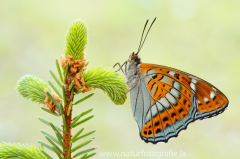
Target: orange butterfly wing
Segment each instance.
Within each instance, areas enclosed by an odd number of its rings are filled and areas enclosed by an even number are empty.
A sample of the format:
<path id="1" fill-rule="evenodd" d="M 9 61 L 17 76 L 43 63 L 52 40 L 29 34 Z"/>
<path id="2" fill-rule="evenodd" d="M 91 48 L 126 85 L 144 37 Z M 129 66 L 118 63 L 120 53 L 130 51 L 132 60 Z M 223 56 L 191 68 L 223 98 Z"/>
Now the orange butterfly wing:
<path id="1" fill-rule="evenodd" d="M 162 141 L 166 142 L 172 137 L 177 136 L 180 131 L 187 128 L 187 125 L 196 120 L 201 119 L 208 118 L 219 114 L 223 112 L 228 106 L 229 102 L 226 96 L 220 91 L 215 87 L 207 82 L 197 77 L 179 70 L 164 66 L 159 65 L 147 64 L 143 63 L 139 65 L 141 69 L 137 72 L 145 79 L 146 85 L 148 92 L 151 97 L 153 103 L 149 110 L 151 111 L 145 115 L 148 119 L 142 127 L 140 134 L 141 138 L 147 142 L 149 141 L 155 143 Z M 164 110 L 159 110 L 160 108 L 157 104 L 161 104 L 161 108 L 164 108 Z M 168 109 L 164 107 L 169 106 Z M 154 114 L 153 112 L 159 112 Z"/>
<path id="2" fill-rule="evenodd" d="M 162 74 L 167 75 L 167 76 L 181 83 L 189 88 L 195 95 L 197 99 L 198 113 L 203 116 L 199 119 L 208 118 L 219 114 L 223 112 L 227 107 L 229 103 L 229 102 L 226 96 L 219 90 L 215 87 L 209 83 L 195 76 L 185 72 L 179 70 L 164 66 L 151 64 L 143 64 L 145 63 L 141 64 L 141 67 L 145 69 L 152 68 L 158 69 L 159 71 L 163 71 L 159 73 Z M 168 74 L 170 71 L 174 72 L 174 76 Z M 205 113 L 205 116 L 201 114 Z M 196 90 L 193 89 L 195 88 Z"/>

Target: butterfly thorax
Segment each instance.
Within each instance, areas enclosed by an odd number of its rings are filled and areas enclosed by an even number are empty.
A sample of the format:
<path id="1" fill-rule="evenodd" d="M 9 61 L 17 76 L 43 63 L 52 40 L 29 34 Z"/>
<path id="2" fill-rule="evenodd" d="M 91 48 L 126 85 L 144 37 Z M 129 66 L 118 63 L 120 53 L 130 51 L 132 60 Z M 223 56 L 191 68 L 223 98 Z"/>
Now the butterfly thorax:
<path id="1" fill-rule="evenodd" d="M 141 62 L 139 57 L 135 54 L 133 54 L 135 53 L 131 54 L 128 60 L 128 64 L 129 64 L 127 68 L 126 74 L 126 78 L 127 82 L 126 82 L 129 87 L 135 86 L 140 79 L 138 72 L 140 68 L 139 66 Z"/>

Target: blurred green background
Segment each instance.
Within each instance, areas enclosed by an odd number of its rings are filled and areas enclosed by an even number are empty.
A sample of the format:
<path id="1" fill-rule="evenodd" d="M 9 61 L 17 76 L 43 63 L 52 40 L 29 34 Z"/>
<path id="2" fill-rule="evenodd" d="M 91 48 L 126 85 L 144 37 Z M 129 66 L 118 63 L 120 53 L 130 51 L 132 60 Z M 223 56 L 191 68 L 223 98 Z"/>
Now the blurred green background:
<path id="1" fill-rule="evenodd" d="M 228 98 L 230 102 L 229 108 L 222 114 L 216 117 L 190 124 L 187 130 L 180 133 L 179 137 L 171 139 L 168 143 L 160 143 L 156 145 L 146 143 L 140 139 L 138 129 L 129 106 L 129 98 L 123 106 L 115 106 L 101 90 L 95 90 L 96 94 L 91 99 L 86 101 L 74 109 L 75 115 L 91 107 L 95 107 L 93 112 L 96 116 L 88 124 L 84 124 L 85 130 L 97 129 L 96 138 L 90 146 L 99 146 L 97 152 L 142 152 L 167 152 L 171 151 L 179 153 L 181 151 L 186 153 L 186 157 L 179 158 L 194 158 L 198 159 L 207 158 L 240 158 L 239 148 L 240 144 L 240 129 L 239 116 L 240 108 L 238 103 L 240 92 L 240 74 L 238 70 L 240 61 L 240 0 L 220 0 L 216 1 L 200 0 L 153 0 L 149 1 L 141 0 L 123 0 L 119 1 L 107 0 L 91 0 L 85 1 L 81 0 L 63 1 L 29 1 L 1 0 L 0 13 L 0 142 L 11 142 L 37 145 L 36 139 L 47 141 L 38 129 L 43 129 L 51 132 L 51 128 L 40 122 L 36 116 L 40 116 L 59 124 L 61 120 L 42 111 L 37 103 L 33 103 L 19 95 L 15 89 L 18 79 L 25 74 L 33 74 L 45 80 L 52 79 L 49 73 L 49 68 L 56 72 L 55 61 L 62 54 L 65 40 L 64 36 L 70 23 L 74 20 L 80 18 L 86 21 L 89 29 L 89 42 L 86 50 L 90 63 L 88 68 L 101 65 L 111 67 L 117 62 L 123 63 L 133 51 L 137 51 L 143 27 L 147 19 L 151 21 L 156 17 L 158 17 L 140 53 L 143 62 L 165 65 L 188 72 L 204 79 L 220 89 Z M 98 153 L 94 158 L 105 159 L 122 157 L 103 157 Z M 127 158 L 138 158 L 149 159 L 157 157 L 142 156 L 138 157 L 124 157 Z M 160 158 L 178 158 L 170 156 Z M 77 98 L 81 98 L 80 94 Z"/>

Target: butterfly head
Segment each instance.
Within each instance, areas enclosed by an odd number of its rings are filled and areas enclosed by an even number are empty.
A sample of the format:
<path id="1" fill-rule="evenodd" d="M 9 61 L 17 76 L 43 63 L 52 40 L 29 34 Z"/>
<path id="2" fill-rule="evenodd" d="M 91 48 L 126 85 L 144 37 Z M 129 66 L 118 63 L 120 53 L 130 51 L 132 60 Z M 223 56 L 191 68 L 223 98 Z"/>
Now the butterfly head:
<path id="1" fill-rule="evenodd" d="M 137 53 L 132 52 L 134 53 L 130 54 L 128 61 L 128 62 L 138 64 L 142 63 L 141 62 L 141 61 L 137 54 Z"/>

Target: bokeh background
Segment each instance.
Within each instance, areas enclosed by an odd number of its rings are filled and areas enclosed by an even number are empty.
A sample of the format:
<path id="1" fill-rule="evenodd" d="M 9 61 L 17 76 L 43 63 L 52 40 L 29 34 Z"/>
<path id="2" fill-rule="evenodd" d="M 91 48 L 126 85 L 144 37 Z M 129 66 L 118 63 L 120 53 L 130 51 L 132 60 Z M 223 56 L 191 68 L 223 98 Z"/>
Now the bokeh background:
<path id="1" fill-rule="evenodd" d="M 216 1 L 200 0 L 153 0 L 149 1 L 141 0 L 123 0 L 119 1 L 105 0 L 73 0 L 68 2 L 56 0 L 50 1 L 29 1 L 1 0 L 0 11 L 0 142 L 9 142 L 38 145 L 36 138 L 48 142 L 38 129 L 42 129 L 51 132 L 51 128 L 40 122 L 36 116 L 40 116 L 59 124 L 61 120 L 42 111 L 38 105 L 18 95 L 15 89 L 18 79 L 25 74 L 33 74 L 45 80 L 52 79 L 49 73 L 49 68 L 56 72 L 55 61 L 62 54 L 65 41 L 64 37 L 70 23 L 74 20 L 80 18 L 85 20 L 89 29 L 89 42 L 86 50 L 90 63 L 88 68 L 101 65 L 111 67 L 117 62 L 123 63 L 133 51 L 137 50 L 144 24 L 147 19 L 151 21 L 156 17 L 158 17 L 140 53 L 143 62 L 165 65 L 191 73 L 208 81 L 221 90 L 230 100 L 230 106 L 224 113 L 216 117 L 190 124 L 187 130 L 181 132 L 177 138 L 170 139 L 169 143 L 147 144 L 140 139 L 137 126 L 129 106 L 129 98 L 123 106 L 115 106 L 101 90 L 95 90 L 96 94 L 90 99 L 75 108 L 74 112 L 75 116 L 82 111 L 92 107 L 96 108 L 93 112 L 96 116 L 84 126 L 86 131 L 97 129 L 95 134 L 96 138 L 89 146 L 99 146 L 98 153 L 94 158 L 104 159 L 117 158 L 137 158 L 150 159 L 158 157 L 144 156 L 107 157 L 100 156 L 100 152 L 148 152 L 186 152 L 186 157 L 165 156 L 160 158 L 194 158 L 198 159 L 207 158 L 215 159 L 228 158 L 240 158 L 239 148 L 240 144 L 240 119 L 239 115 L 240 75 L 239 71 L 240 61 L 240 0 L 220 0 Z M 77 98 L 81 98 L 80 94 Z"/>

